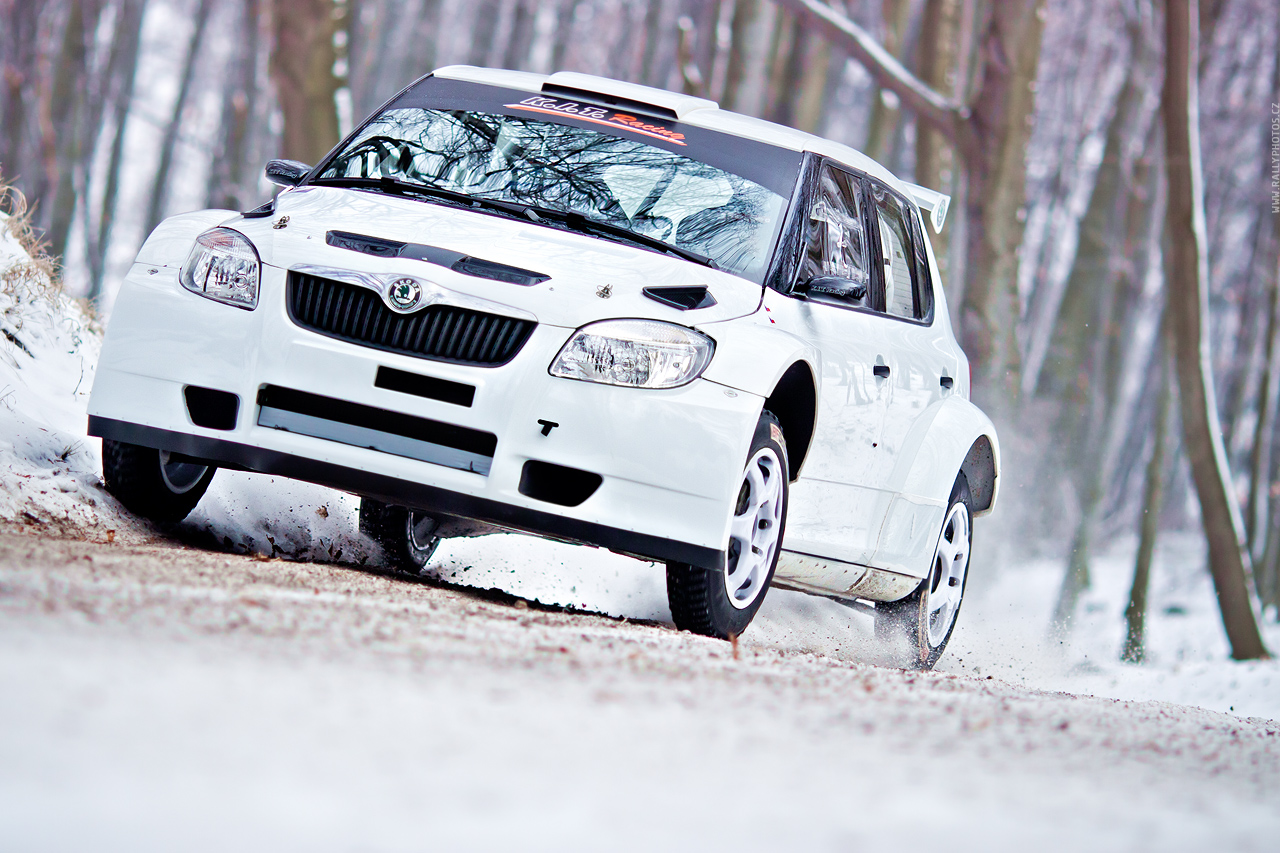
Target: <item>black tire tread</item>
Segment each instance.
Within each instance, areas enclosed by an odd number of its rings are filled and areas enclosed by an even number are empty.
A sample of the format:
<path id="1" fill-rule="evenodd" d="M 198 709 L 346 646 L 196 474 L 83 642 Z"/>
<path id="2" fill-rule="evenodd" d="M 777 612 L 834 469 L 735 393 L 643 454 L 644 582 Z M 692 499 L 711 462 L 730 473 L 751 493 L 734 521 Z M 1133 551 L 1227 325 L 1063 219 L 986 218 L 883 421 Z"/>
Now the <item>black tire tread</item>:
<path id="1" fill-rule="evenodd" d="M 161 525 L 176 524 L 188 516 L 206 492 L 216 470 L 212 465 L 196 486 L 183 494 L 175 494 L 165 484 L 160 474 L 159 450 L 104 438 L 102 448 L 103 478 L 108 492 L 123 504 L 130 512 Z"/>
<path id="2" fill-rule="evenodd" d="M 415 575 L 420 574 L 425 565 L 416 561 L 409 545 L 406 529 L 410 510 L 406 507 L 387 504 L 371 498 L 362 497 L 359 510 L 359 530 L 379 545 L 387 559 L 396 570 Z"/>
<path id="3" fill-rule="evenodd" d="M 717 604 L 713 599 L 713 595 L 722 594 L 724 585 L 719 572 L 680 563 L 668 563 L 666 572 L 668 601 L 673 621 L 678 629 L 705 636 L 726 640 L 731 639 L 730 632 L 716 615 Z M 765 598 L 772 575 L 772 570 L 766 579 L 764 589 L 751 607 L 734 615 L 742 622 L 737 634 L 747 627 Z M 781 423 L 772 412 L 764 409 L 756 428 L 757 436 L 763 428 L 766 435 L 771 434 L 771 425 L 781 430 Z M 780 443 L 783 453 L 784 470 L 787 464 L 785 435 Z M 785 533 L 785 510 L 780 534 Z"/>
<path id="4" fill-rule="evenodd" d="M 963 594 L 947 634 L 937 648 L 922 648 L 920 639 L 921 629 L 919 617 L 922 603 L 929 581 L 927 576 L 912 593 L 899 601 L 877 603 L 875 607 L 875 631 L 877 639 L 883 642 L 906 638 L 908 645 L 907 669 L 931 670 L 945 651 L 959 618 L 959 613 L 963 603 Z M 972 500 L 971 493 L 965 473 L 959 472 L 948 501 L 946 513 L 959 501 L 964 501 L 970 508 L 970 565 L 966 567 L 965 582 L 967 587 L 968 574 L 972 561 Z"/>

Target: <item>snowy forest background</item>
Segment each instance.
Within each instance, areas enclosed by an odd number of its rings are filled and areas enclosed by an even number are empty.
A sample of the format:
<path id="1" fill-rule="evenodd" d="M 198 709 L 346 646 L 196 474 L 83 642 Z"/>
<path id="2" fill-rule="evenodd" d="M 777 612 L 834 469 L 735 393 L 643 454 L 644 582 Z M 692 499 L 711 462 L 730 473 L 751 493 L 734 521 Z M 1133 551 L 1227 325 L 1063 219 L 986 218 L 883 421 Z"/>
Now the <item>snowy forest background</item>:
<path id="1" fill-rule="evenodd" d="M 1170 232 L 1166 126 L 1161 109 L 1165 70 L 1179 59 L 1167 52 L 1166 3 L 1146 0 L 0 0 L 0 180 L 22 192 L 52 255 L 63 259 L 65 288 L 108 318 L 116 282 L 151 228 L 167 214 L 203 207 L 252 208 L 273 192 L 261 173 L 266 159 L 282 156 L 313 163 L 359 120 L 409 82 L 435 67 L 459 62 L 534 71 L 575 70 L 708 96 L 723 106 L 824 135 L 863 150 L 903 177 L 955 196 L 944 234 L 935 236 L 953 320 L 973 363 L 975 395 L 998 423 L 1006 459 L 1001 508 L 977 530 L 980 547 L 999 565 L 1024 557 L 1057 557 L 1064 567 L 1053 620 L 1066 627 L 1091 579 L 1091 556 L 1119 537 L 1138 539 L 1130 625 L 1140 627 L 1151 554 L 1161 533 L 1200 529 L 1202 513 L 1181 423 L 1173 322 L 1161 323 L 1179 238 Z M 1208 347 L 1228 487 L 1254 612 L 1274 623 L 1280 603 L 1280 392 L 1280 216 L 1277 205 L 1280 15 L 1272 0 L 1204 0 L 1198 6 L 1198 50 L 1189 54 L 1197 84 L 1208 304 Z"/>

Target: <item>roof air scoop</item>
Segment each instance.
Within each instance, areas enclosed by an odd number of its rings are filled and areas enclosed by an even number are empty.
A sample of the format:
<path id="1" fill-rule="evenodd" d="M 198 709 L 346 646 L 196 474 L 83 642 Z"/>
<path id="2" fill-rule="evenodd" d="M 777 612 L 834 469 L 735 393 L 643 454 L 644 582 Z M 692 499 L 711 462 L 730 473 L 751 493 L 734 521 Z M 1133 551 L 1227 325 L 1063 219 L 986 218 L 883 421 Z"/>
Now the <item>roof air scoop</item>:
<path id="1" fill-rule="evenodd" d="M 719 109 L 717 102 L 691 96 L 574 72 L 558 72 L 548 77 L 542 86 L 542 93 L 643 113 L 655 117 L 676 121 L 682 120 L 689 114 L 700 109 Z"/>

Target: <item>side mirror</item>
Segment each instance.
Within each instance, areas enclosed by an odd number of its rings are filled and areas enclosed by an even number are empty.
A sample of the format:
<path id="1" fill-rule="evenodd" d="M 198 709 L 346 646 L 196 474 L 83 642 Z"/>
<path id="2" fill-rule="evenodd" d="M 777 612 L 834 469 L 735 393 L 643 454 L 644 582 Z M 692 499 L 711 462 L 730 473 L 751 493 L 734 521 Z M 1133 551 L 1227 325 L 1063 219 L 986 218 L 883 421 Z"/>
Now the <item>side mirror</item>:
<path id="1" fill-rule="evenodd" d="M 840 276 L 822 275 L 811 278 L 797 289 L 800 293 L 813 294 L 819 294 L 837 297 L 856 304 L 867 305 L 868 289 L 865 281 L 858 281 Z"/>
<path id="2" fill-rule="evenodd" d="M 265 175 L 269 181 L 277 185 L 285 187 L 293 187 L 299 185 L 313 167 L 298 161 L 283 159 L 272 159 L 265 165 Z"/>

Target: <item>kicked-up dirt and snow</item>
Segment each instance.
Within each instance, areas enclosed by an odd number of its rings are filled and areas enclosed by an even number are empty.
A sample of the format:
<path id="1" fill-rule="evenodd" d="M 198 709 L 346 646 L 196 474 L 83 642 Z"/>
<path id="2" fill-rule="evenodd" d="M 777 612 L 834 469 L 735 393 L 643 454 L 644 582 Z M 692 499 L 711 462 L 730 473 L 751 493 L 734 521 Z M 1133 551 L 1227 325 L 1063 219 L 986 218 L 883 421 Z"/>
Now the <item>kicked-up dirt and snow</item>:
<path id="1" fill-rule="evenodd" d="M 785 849 L 790 850 L 1271 850 L 1280 831 L 1280 671 L 1274 662 L 1229 663 L 1195 537 L 1169 538 L 1157 561 L 1147 666 L 1118 664 L 1125 550 L 1105 557 L 1071 638 L 1043 639 L 1059 564 L 995 559 L 979 567 L 953 644 L 935 672 L 907 672 L 875 644 L 868 617 L 829 602 L 775 590 L 738 646 L 674 631 L 662 598 L 662 568 L 606 553 L 508 535 L 446 542 L 425 579 L 393 575 L 354 526 L 355 499 L 316 487 L 222 471 L 196 513 L 175 531 L 159 531 L 132 519 L 100 488 L 97 443 L 85 437 L 83 414 L 99 340 L 93 323 L 34 270 L 6 279 L 0 301 L 0 849 L 9 850 Z M 4 234 L 0 250 L 21 261 L 21 246 Z"/>

